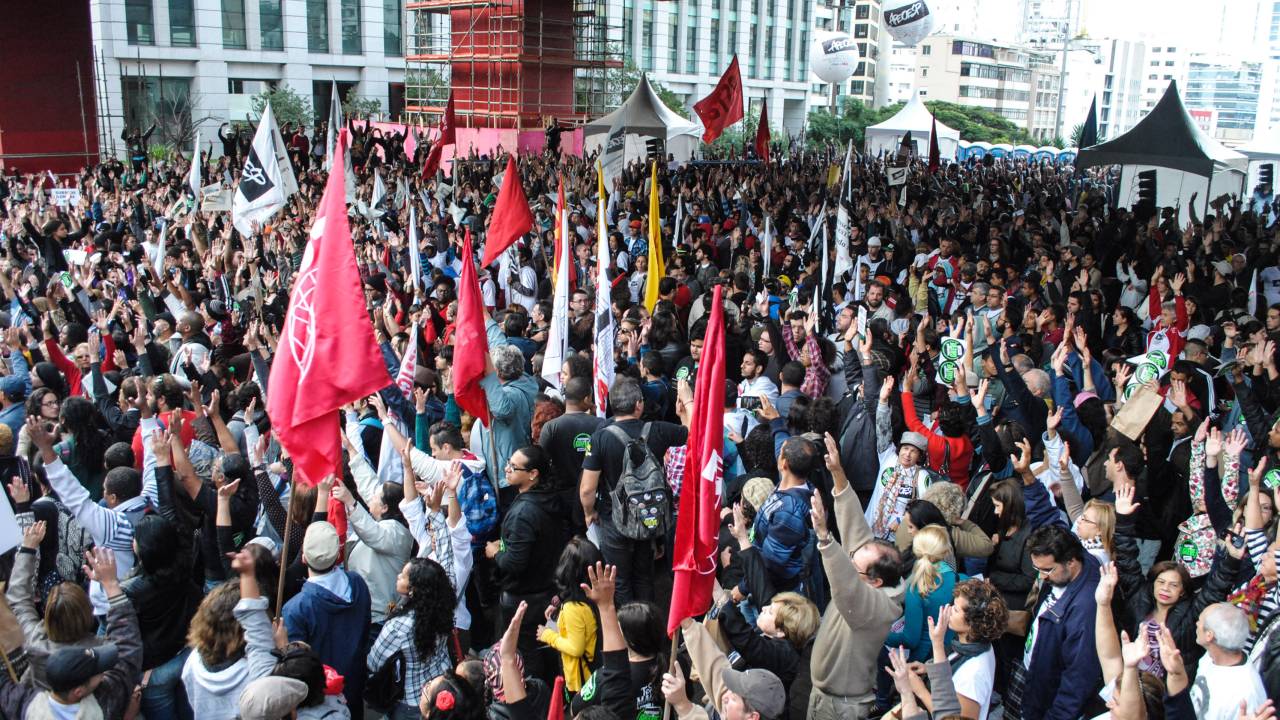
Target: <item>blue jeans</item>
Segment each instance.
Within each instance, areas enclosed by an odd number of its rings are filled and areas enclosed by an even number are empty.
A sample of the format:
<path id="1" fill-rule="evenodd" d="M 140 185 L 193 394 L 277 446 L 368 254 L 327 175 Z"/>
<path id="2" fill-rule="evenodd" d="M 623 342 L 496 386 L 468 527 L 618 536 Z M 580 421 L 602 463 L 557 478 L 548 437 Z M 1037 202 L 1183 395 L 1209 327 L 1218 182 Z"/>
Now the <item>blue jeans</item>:
<path id="1" fill-rule="evenodd" d="M 182 670 L 191 648 L 183 648 L 175 657 L 151 670 L 149 679 L 142 691 L 141 708 L 143 716 L 149 720 L 160 720 L 170 718 L 181 720 L 191 720 L 193 716 L 181 681 Z"/>

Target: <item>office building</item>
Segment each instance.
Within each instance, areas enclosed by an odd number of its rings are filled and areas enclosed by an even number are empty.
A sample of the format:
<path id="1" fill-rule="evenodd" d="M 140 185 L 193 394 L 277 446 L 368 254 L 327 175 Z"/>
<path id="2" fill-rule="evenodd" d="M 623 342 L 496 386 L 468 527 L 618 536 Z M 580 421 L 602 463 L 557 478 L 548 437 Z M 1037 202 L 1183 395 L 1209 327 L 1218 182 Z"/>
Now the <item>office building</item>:
<path id="1" fill-rule="evenodd" d="M 923 40 L 918 49 L 915 83 L 925 100 L 941 100 L 989 110 L 1004 117 L 1045 143 L 1053 138 L 1056 128 L 1060 73 L 1051 54 L 1018 45 L 998 43 L 951 35 L 935 35 Z"/>
<path id="2" fill-rule="evenodd" d="M 1238 61 L 1223 58 L 1195 57 L 1190 60 L 1184 102 L 1190 112 L 1209 111 L 1212 119 L 1210 127 L 1213 138 L 1227 144 L 1242 143 L 1252 139 L 1258 114 L 1259 97 L 1262 86 L 1262 63 Z"/>
<path id="3" fill-rule="evenodd" d="M 837 103 L 848 96 L 869 106 L 878 107 L 887 103 L 890 91 L 890 60 L 892 41 L 884 26 L 880 0 L 837 0 L 830 2 L 824 1 L 815 5 L 815 29 L 846 33 L 853 36 L 857 43 L 863 59 L 849 79 L 834 88 Z M 809 74 L 810 89 L 809 102 L 812 108 L 826 107 L 832 104 L 832 86 Z"/>

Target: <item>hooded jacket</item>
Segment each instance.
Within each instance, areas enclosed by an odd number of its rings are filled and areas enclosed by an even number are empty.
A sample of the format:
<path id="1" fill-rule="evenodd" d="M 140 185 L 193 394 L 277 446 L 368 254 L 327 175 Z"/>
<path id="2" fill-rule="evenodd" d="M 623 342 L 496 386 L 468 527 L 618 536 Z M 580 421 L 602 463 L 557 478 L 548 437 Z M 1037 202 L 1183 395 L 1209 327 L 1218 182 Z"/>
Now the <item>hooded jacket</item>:
<path id="1" fill-rule="evenodd" d="M 1080 717 L 1086 705 L 1101 685 L 1101 671 L 1095 645 L 1094 630 L 1096 606 L 1094 594 L 1100 576 L 1098 559 L 1084 551 L 1081 573 L 1065 588 L 1055 604 L 1036 620 L 1036 614 L 1050 595 L 1047 586 L 1031 615 L 1037 637 L 1026 676 L 1037 680 L 1026 685 L 1022 701 L 1022 717 L 1050 720 L 1070 720 Z"/>
<path id="2" fill-rule="evenodd" d="M 523 596 L 554 592 L 555 588 L 555 572 L 558 562 L 558 552 L 549 552 L 547 548 L 561 548 L 565 542 L 567 514 L 561 506 L 560 497 L 549 490 L 543 490 L 541 484 L 517 495 L 502 521 L 499 552 L 495 558 L 501 575 L 502 590 L 513 595 Z"/>
<path id="3" fill-rule="evenodd" d="M 282 614 L 288 629 L 289 641 L 306 641 L 323 662 L 345 678 L 344 693 L 350 706 L 358 708 L 363 701 L 365 674 L 364 642 L 370 622 L 371 601 L 367 585 L 358 574 L 336 568 L 333 572 L 344 574 L 348 587 L 344 597 L 336 595 L 314 579 L 307 581 L 300 592 L 285 604 Z"/>
<path id="4" fill-rule="evenodd" d="M 182 671 L 182 679 L 194 716 L 206 720 L 233 720 L 238 717 L 240 696 L 250 682 L 270 674 L 277 659 L 271 654 L 274 647 L 271 623 L 267 613 L 267 598 L 241 598 L 233 610 L 234 617 L 244 630 L 246 646 L 244 654 L 228 664 L 212 667 L 207 666 L 197 650 L 188 656 Z"/>

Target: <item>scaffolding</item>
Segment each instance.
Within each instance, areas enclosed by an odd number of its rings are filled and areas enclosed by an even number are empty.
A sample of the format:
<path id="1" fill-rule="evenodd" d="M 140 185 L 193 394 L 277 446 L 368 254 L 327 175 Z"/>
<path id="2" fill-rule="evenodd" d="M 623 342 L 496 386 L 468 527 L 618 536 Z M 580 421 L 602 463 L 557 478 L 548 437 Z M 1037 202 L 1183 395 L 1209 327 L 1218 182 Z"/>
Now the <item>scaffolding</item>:
<path id="1" fill-rule="evenodd" d="M 456 117 L 460 127 L 529 130 L 545 128 L 553 119 L 561 126 L 570 127 L 600 116 L 619 103 L 618 79 L 621 74 L 621 27 L 610 25 L 605 0 L 411 0 L 407 4 L 411 20 L 405 89 L 405 113 L 408 120 L 437 124 L 452 90 Z"/>

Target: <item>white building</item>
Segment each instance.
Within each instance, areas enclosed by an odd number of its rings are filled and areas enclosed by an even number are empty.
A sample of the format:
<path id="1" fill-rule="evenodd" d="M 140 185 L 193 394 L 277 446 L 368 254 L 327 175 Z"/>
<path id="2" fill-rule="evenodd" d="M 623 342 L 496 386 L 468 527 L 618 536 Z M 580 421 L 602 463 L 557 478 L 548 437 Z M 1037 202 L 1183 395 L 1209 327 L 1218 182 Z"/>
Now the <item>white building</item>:
<path id="1" fill-rule="evenodd" d="M 162 118 L 187 101 L 205 139 L 213 139 L 214 128 L 229 120 L 243 120 L 250 112 L 250 97 L 265 88 L 285 82 L 323 115 L 328 105 L 333 79 L 344 94 L 378 101 L 381 111 L 395 116 L 403 105 L 404 70 L 403 45 L 405 11 L 401 0 L 89 0 L 98 79 L 100 135 L 106 152 L 124 127 L 148 126 L 157 113 Z M 214 153 L 221 153 L 221 145 L 214 141 Z"/>
<path id="2" fill-rule="evenodd" d="M 1143 81 L 1147 48 L 1146 43 L 1112 39 L 1100 41 L 1099 46 L 1106 70 L 1099 101 L 1098 138 L 1112 138 L 1129 130 L 1144 116 L 1146 109 L 1143 103 Z"/>
<path id="3" fill-rule="evenodd" d="M 808 102 L 808 89 L 813 79 L 808 75 L 808 52 L 816 7 L 814 3 L 797 0 L 778 2 L 755 0 L 620 0 L 624 44 L 622 57 L 683 99 L 687 108 L 710 93 L 736 53 L 749 107 L 767 101 L 770 124 L 791 134 L 799 134 L 804 125 Z"/>
<path id="4" fill-rule="evenodd" d="M 1180 90 L 1185 92 L 1187 81 L 1189 53 L 1187 46 L 1150 42 L 1147 46 L 1142 84 L 1142 111 L 1144 115 L 1152 109 L 1162 96 L 1171 81 L 1176 81 Z"/>

